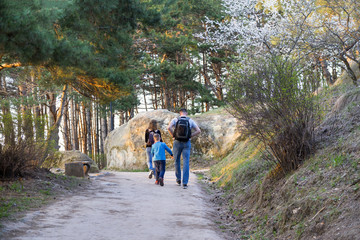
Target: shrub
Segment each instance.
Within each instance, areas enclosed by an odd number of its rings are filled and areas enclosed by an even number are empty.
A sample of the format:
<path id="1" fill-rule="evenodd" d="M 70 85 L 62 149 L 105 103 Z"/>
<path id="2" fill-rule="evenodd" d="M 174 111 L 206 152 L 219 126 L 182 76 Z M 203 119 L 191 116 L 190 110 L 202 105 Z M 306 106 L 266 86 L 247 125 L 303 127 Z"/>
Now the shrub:
<path id="1" fill-rule="evenodd" d="M 232 79 L 227 82 L 228 93 L 227 98 L 229 112 L 241 121 L 244 133 L 256 137 L 266 146 L 265 150 L 271 153 L 267 159 L 280 167 L 286 173 L 295 169 L 308 157 L 311 152 L 314 141 L 314 129 L 316 125 L 316 118 L 317 107 L 315 103 L 313 93 L 318 86 L 317 81 L 313 75 L 299 70 L 299 66 L 279 57 L 269 57 L 262 59 L 257 59 L 246 69 L 238 66 L 234 70 Z"/>
<path id="2" fill-rule="evenodd" d="M 42 147 L 31 142 L 26 142 L 21 140 L 13 144 L 9 145 L 2 146 L 0 143 L 0 178 L 11 178 L 21 176 L 23 176 L 24 172 L 27 170 L 35 168 L 39 166 L 39 160 L 43 153 Z"/>

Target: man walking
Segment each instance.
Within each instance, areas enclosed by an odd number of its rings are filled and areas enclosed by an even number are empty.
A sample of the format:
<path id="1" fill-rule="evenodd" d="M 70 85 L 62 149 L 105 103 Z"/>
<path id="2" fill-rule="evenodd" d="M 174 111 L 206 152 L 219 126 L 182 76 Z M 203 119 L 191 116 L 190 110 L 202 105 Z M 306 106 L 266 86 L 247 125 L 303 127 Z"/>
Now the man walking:
<path id="1" fill-rule="evenodd" d="M 168 126 L 168 130 L 171 136 L 175 139 L 173 145 L 173 153 L 175 161 L 175 169 L 176 181 L 179 186 L 181 185 L 181 170 L 180 166 L 181 166 L 180 162 L 181 154 L 183 159 L 183 176 L 182 178 L 183 188 L 186 189 L 188 185 L 189 175 L 189 162 L 191 146 L 191 138 L 201 133 L 201 131 L 197 124 L 191 119 L 187 116 L 188 114 L 186 109 L 180 109 L 180 117 L 172 119 Z M 192 128 L 194 131 L 192 132 Z"/>

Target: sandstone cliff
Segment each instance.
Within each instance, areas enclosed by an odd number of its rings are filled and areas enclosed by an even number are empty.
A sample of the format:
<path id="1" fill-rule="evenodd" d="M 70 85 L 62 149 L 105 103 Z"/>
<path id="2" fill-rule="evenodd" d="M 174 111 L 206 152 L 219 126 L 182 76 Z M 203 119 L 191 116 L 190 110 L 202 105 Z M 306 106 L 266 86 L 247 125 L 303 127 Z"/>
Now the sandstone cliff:
<path id="1" fill-rule="evenodd" d="M 116 129 L 110 133 L 105 142 L 105 152 L 107 160 L 107 167 L 111 169 L 126 170 L 139 170 L 146 169 L 145 141 L 144 136 L 150 120 L 155 119 L 158 123 L 158 127 L 161 131 L 164 142 L 170 147 L 172 147 L 173 140 L 170 136 L 167 130 L 168 123 L 175 117 L 180 115 L 166 110 L 156 110 L 147 112 L 141 113 L 136 116 L 127 123 Z M 191 116 L 198 124 L 203 133 L 192 140 L 192 157 L 196 156 L 200 156 L 204 158 L 210 158 L 222 156 L 230 150 L 240 135 L 240 133 L 237 128 L 239 122 L 224 110 L 218 110 L 195 116 Z"/>

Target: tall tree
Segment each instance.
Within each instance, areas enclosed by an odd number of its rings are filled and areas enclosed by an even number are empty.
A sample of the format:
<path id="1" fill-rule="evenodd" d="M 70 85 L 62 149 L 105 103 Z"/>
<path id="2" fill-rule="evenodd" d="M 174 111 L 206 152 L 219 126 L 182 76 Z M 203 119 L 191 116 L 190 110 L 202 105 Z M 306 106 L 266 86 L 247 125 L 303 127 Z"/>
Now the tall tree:
<path id="1" fill-rule="evenodd" d="M 176 0 L 178 1 L 160 1 L 158 5 L 152 6 L 161 13 L 161 24 L 147 31 L 138 39 L 137 43 L 138 48 L 147 56 L 144 58 L 145 72 L 143 76 L 143 84 L 140 86 L 147 92 L 143 92 L 145 100 L 148 92 L 151 94 L 153 108 L 158 108 L 160 103 L 162 108 L 175 109 L 182 107 L 188 107 L 187 104 L 191 103 L 191 109 L 195 110 L 195 97 L 197 102 L 206 102 L 208 109 L 219 104 L 215 99 L 222 100 L 223 97 L 221 87 L 222 76 L 221 75 L 221 64 L 210 66 L 207 56 L 203 57 L 204 61 L 199 61 L 202 57 L 199 52 L 199 38 L 195 37 L 197 33 L 203 31 L 203 24 L 202 22 L 207 14 L 219 17 L 221 6 L 221 2 L 216 0 L 208 1 Z M 205 56 L 210 52 L 202 50 Z M 218 82 L 218 88 L 216 88 L 216 78 Z"/>
<path id="2" fill-rule="evenodd" d="M 31 1 L 11 0 L 1 0 L 0 5 L 0 71 L 7 68 L 22 66 L 27 65 L 42 64 L 48 61 L 52 56 L 55 46 L 56 38 L 52 29 L 51 18 L 48 11 L 44 11 L 39 1 L 29 0 Z"/>

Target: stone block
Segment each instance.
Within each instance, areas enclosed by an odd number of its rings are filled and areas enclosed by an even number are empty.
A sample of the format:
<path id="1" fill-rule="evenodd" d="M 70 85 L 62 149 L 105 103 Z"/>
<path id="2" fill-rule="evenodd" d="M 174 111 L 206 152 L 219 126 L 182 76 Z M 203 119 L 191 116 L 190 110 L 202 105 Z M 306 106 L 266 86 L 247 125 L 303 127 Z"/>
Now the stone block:
<path id="1" fill-rule="evenodd" d="M 81 162 L 73 162 L 71 163 L 66 163 L 65 166 L 65 175 L 70 176 L 81 177 L 85 177 L 84 164 Z"/>

